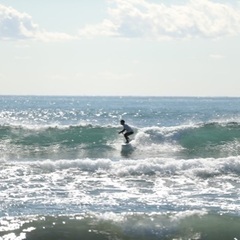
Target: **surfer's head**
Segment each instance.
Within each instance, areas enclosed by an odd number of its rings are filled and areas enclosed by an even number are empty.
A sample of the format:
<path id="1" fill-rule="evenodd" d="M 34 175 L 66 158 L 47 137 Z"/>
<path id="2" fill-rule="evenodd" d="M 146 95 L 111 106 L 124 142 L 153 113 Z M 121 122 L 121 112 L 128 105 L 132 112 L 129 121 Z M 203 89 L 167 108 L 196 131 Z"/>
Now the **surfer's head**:
<path id="1" fill-rule="evenodd" d="M 123 120 L 121 120 L 120 123 L 122 125 L 126 122 Z"/>

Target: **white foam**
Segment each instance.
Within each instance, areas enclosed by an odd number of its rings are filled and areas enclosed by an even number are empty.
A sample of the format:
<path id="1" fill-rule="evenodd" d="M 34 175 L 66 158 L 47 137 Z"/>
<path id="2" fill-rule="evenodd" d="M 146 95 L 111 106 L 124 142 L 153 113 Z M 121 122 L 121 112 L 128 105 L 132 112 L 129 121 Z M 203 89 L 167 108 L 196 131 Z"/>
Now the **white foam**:
<path id="1" fill-rule="evenodd" d="M 36 164 L 41 168 L 51 171 L 59 170 L 60 169 L 78 168 L 84 171 L 95 171 L 99 169 L 102 169 L 107 170 L 111 167 L 112 163 L 112 161 L 108 159 L 99 159 L 95 160 L 87 159 L 65 160 L 63 159 L 64 160 L 59 160 L 55 161 L 51 160 L 39 161 L 33 165 L 37 165 Z"/>
<path id="2" fill-rule="evenodd" d="M 137 160 L 131 159 L 123 159 L 119 161 L 113 161 L 109 159 L 78 159 L 72 160 L 64 159 L 56 161 L 50 160 L 34 162 L 19 162 L 3 163 L 0 171 L 1 179 L 0 196 L 5 199 L 4 204 L 7 208 L 13 204 L 20 204 L 26 206 L 24 209 L 20 208 L 20 211 L 28 212 L 31 206 L 36 206 L 36 210 L 43 208 L 50 212 L 56 210 L 51 206 L 56 205 L 58 209 L 65 205 L 70 205 L 73 207 L 68 211 L 75 211 L 80 205 L 89 210 L 91 207 L 102 209 L 121 209 L 120 212 L 129 208 L 138 209 L 144 209 L 149 207 L 153 211 L 163 208 L 178 209 L 185 209 L 198 210 L 201 212 L 187 212 L 190 214 L 200 214 L 205 212 L 201 209 L 219 209 L 222 211 L 236 211 L 239 205 L 238 196 L 238 187 L 240 183 L 239 177 L 240 173 L 240 157 L 230 157 L 232 158 L 210 159 L 203 159 L 177 160 L 173 158 L 150 158 Z M 175 218 L 185 217 L 180 215 Z"/>
<path id="3" fill-rule="evenodd" d="M 109 159 L 79 159 L 71 160 L 67 159 L 57 160 L 50 160 L 31 162 L 21 162 L 11 163 L 12 165 L 21 166 L 21 165 L 26 167 L 27 165 L 54 172 L 59 170 L 66 169 L 76 168 L 82 171 L 87 171 L 92 172 L 100 170 L 105 171 L 114 175 L 118 175 L 120 176 L 136 174 L 136 175 L 143 174 L 150 174 L 177 175 L 182 174 L 186 176 L 196 176 L 198 177 L 222 175 L 235 174 L 240 175 L 240 158 L 238 155 L 237 157 L 219 158 L 218 159 L 212 158 L 185 159 L 181 159 L 177 160 L 173 158 L 158 158 L 132 159 L 123 159 L 118 161 L 114 161 Z"/>
<path id="4" fill-rule="evenodd" d="M 176 213 L 176 214 L 171 216 L 172 221 L 177 221 L 193 216 L 199 216 L 201 217 L 208 214 L 208 211 L 205 209 L 201 209 L 203 210 L 188 210 Z"/>

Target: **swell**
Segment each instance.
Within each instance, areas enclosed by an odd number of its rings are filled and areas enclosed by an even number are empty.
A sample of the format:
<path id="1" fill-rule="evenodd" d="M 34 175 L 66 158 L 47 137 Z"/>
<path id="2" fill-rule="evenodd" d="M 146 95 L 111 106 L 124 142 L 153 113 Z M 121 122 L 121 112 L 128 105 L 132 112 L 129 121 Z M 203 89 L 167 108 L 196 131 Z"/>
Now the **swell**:
<path id="1" fill-rule="evenodd" d="M 183 132 L 181 137 L 180 140 L 181 145 L 189 149 L 193 149 L 196 147 L 200 147 L 205 146 L 210 144 L 215 145 L 222 145 L 228 142 L 231 142 L 240 139 L 240 127 L 239 123 L 235 122 L 230 122 L 222 124 L 221 123 L 213 122 L 214 123 L 209 123 L 200 125 L 195 128 L 191 128 Z"/>
<path id="2" fill-rule="evenodd" d="M 215 158 L 235 156 L 240 156 L 240 124 L 236 122 L 229 122 L 223 123 L 214 122 L 191 125 L 185 125 L 170 127 L 161 127 L 157 126 L 141 128 L 135 127 L 134 141 L 132 141 L 133 151 L 121 152 L 121 144 L 124 140 L 123 136 L 118 135 L 119 126 L 113 126 L 87 125 L 65 126 L 27 127 L 26 126 L 0 125 L 0 146 L 3 158 L 8 159 L 15 158 L 19 159 L 23 158 L 36 159 L 59 159 L 94 158 L 112 158 L 129 157 L 133 158 L 152 157 L 194 158 Z"/>
<path id="3" fill-rule="evenodd" d="M 179 158 L 207 158 L 212 157 L 216 158 L 225 157 L 236 156 L 240 155 L 240 124 L 237 122 L 227 122 L 223 123 L 217 122 L 209 122 L 211 123 L 206 123 L 191 125 L 185 125 L 174 127 L 164 127 L 162 128 L 158 127 L 146 128 L 144 129 L 145 139 L 145 143 L 149 144 L 155 144 L 159 147 L 163 146 L 168 147 L 163 149 L 163 153 L 167 149 L 167 153 L 172 157 L 171 152 L 174 152 L 175 156 Z"/>
<path id="4" fill-rule="evenodd" d="M 107 141 L 115 135 L 116 129 L 109 127 L 104 127 L 89 125 L 85 126 L 70 126 L 62 127 L 58 126 L 54 127 L 40 127 L 40 128 L 17 126 L 0 126 L 0 138 L 9 141 L 14 144 L 19 145 L 32 145 L 47 146 L 55 144 L 70 145 L 74 144 L 93 143 L 102 143 Z"/>
<path id="5" fill-rule="evenodd" d="M 179 140 L 180 145 L 181 144 L 188 154 L 191 159 L 192 156 L 209 157 L 219 157 L 240 156 L 240 127 L 239 123 L 235 122 L 231 122 L 223 123 L 211 122 L 213 123 L 209 123 L 200 125 L 196 128 L 185 130 Z"/>
<path id="6" fill-rule="evenodd" d="M 117 132 L 116 128 L 110 126 L 108 127 L 95 126 L 91 125 L 77 126 L 60 126 L 32 127 L 4 125 L 0 127 L 0 147 L 2 151 L 2 157 L 6 159 L 31 159 L 29 160 L 38 159 L 60 159 L 64 158 L 71 159 L 82 157 L 92 157 L 101 156 L 103 152 L 112 151 L 111 143 L 116 138 Z"/>

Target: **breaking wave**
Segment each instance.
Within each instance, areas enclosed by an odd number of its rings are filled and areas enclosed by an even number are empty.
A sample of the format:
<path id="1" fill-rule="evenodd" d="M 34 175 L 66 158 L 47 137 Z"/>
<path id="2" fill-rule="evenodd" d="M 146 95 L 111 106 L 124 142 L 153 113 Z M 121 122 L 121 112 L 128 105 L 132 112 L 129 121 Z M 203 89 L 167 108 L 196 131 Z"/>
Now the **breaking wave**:
<path id="1" fill-rule="evenodd" d="M 28 127 L 29 126 L 0 125 L 0 147 L 2 154 L 2 159 L 8 160 L 11 159 L 38 159 L 62 159 L 67 158 L 71 159 L 84 158 L 107 158 L 109 157 L 117 159 L 121 158 L 124 154 L 121 155 L 121 144 L 124 138 L 118 134 L 118 127 L 114 126 L 102 126 L 90 125 L 62 126 Z M 142 128 L 135 128 L 135 132 L 134 139 L 131 144 L 134 151 L 130 152 L 131 158 L 138 159 L 144 157 L 168 157 L 189 159 L 196 158 L 217 158 L 235 156 L 240 155 L 240 124 L 236 122 L 221 123 L 213 122 L 204 124 L 186 125 L 171 127 L 161 127 L 157 126 Z"/>

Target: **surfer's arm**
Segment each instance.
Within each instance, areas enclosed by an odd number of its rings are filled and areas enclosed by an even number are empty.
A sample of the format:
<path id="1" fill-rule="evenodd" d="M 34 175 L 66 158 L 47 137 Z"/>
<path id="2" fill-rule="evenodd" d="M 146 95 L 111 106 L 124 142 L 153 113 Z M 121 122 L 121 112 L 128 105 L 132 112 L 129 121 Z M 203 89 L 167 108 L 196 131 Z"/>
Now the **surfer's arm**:
<path id="1" fill-rule="evenodd" d="M 119 131 L 119 134 L 123 133 L 125 130 L 124 128 L 123 130 Z"/>

